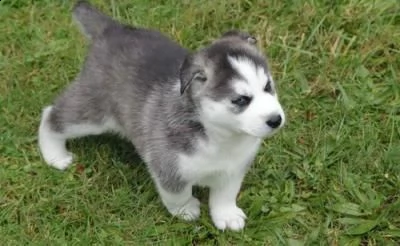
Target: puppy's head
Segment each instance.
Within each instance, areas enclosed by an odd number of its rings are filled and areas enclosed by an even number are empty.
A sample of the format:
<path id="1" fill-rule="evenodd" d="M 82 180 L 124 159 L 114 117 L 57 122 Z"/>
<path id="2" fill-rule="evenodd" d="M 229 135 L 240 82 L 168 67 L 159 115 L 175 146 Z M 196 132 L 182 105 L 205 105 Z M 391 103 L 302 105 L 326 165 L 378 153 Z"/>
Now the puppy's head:
<path id="1" fill-rule="evenodd" d="M 285 123 L 285 116 L 277 96 L 274 83 L 265 58 L 255 45 L 256 39 L 246 33 L 231 30 L 207 47 L 187 57 L 182 66 L 180 75 L 181 83 L 181 93 L 189 95 L 199 107 L 200 116 L 204 123 L 216 127 L 234 132 L 246 134 L 261 138 L 269 136 L 276 132 Z"/>

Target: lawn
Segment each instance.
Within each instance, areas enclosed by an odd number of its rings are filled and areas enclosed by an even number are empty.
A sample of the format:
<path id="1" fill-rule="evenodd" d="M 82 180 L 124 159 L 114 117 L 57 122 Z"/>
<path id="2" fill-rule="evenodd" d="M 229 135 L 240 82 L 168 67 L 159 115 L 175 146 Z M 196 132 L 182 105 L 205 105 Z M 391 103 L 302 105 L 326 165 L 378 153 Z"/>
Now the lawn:
<path id="1" fill-rule="evenodd" d="M 37 132 L 41 111 L 76 75 L 84 59 L 87 43 L 71 19 L 70 12 L 73 1 L 35 0 L 5 0 L 0 2 L 0 237 L 3 245 L 273 245 L 400 245 L 400 3 L 396 0 L 289 1 L 237 0 L 224 1 L 130 0 L 91 0 L 95 5 L 123 22 L 158 29 L 188 48 L 195 49 L 206 44 L 227 30 L 234 28 L 245 30 L 256 36 L 260 47 L 268 55 L 288 119 L 287 125 L 279 134 L 265 142 L 244 182 L 237 202 L 249 216 L 243 232 L 222 232 L 215 229 L 208 215 L 207 190 L 197 189 L 196 194 L 203 203 L 201 219 L 191 223 L 172 218 L 163 207 L 145 167 L 130 144 L 113 136 L 90 137 L 69 142 L 69 146 L 76 155 L 75 164 L 63 173 L 46 166 L 38 151 Z"/>

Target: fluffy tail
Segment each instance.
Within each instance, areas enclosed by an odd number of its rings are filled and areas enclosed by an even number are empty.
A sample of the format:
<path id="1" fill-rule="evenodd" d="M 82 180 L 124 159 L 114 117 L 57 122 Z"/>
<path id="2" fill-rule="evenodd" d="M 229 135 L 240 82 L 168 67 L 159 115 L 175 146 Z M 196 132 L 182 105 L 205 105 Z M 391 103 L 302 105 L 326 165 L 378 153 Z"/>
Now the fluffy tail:
<path id="1" fill-rule="evenodd" d="M 89 39 L 93 39 L 103 34 L 104 30 L 110 26 L 111 26 L 117 23 L 111 18 L 107 16 L 94 7 L 86 1 L 80 0 L 75 5 L 73 9 L 73 16 L 75 20 L 79 25 L 82 31 Z"/>

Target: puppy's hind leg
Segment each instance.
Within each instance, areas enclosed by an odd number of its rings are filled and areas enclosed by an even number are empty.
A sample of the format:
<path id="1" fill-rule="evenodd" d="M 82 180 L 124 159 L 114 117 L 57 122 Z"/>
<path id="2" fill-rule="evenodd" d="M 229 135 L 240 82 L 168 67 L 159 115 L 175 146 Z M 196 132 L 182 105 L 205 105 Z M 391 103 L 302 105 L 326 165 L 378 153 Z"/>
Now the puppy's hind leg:
<path id="1" fill-rule="evenodd" d="M 61 170 L 63 170 L 69 166 L 72 162 L 73 158 L 72 154 L 66 148 L 66 142 L 68 139 L 101 134 L 108 131 L 118 131 L 119 128 L 112 117 L 106 117 L 104 113 L 100 110 L 95 112 L 90 106 L 82 104 L 78 107 L 73 107 L 73 102 L 76 100 L 67 100 L 53 106 L 46 107 L 43 111 L 41 122 L 39 129 L 39 146 L 43 157 L 47 164 Z"/>
<path id="2" fill-rule="evenodd" d="M 47 164 L 52 166 L 58 169 L 62 170 L 68 167 L 72 163 L 73 157 L 71 152 L 67 151 L 66 144 L 67 136 L 61 132 L 54 129 L 53 128 L 50 120 L 50 116 L 52 112 L 52 106 L 48 106 L 42 110 L 42 116 L 40 125 L 39 130 L 39 146 L 43 157 Z"/>

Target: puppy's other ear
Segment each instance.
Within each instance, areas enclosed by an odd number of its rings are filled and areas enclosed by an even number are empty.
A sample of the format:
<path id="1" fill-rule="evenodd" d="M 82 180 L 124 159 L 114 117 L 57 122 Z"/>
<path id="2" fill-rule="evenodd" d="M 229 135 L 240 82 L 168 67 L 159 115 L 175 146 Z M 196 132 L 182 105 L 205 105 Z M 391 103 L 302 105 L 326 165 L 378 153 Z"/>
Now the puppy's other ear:
<path id="1" fill-rule="evenodd" d="M 253 36 L 252 37 L 249 33 L 243 32 L 236 30 L 231 30 L 224 33 L 222 37 L 238 37 L 244 41 L 245 41 L 253 45 L 255 45 L 257 43 L 257 39 Z"/>
<path id="2" fill-rule="evenodd" d="M 180 71 L 180 90 L 181 96 L 186 90 L 186 89 L 190 87 L 190 86 L 193 82 L 198 81 L 204 83 L 207 79 L 204 69 L 199 65 L 194 62 L 195 58 L 194 55 L 188 55 L 181 66 Z"/>

